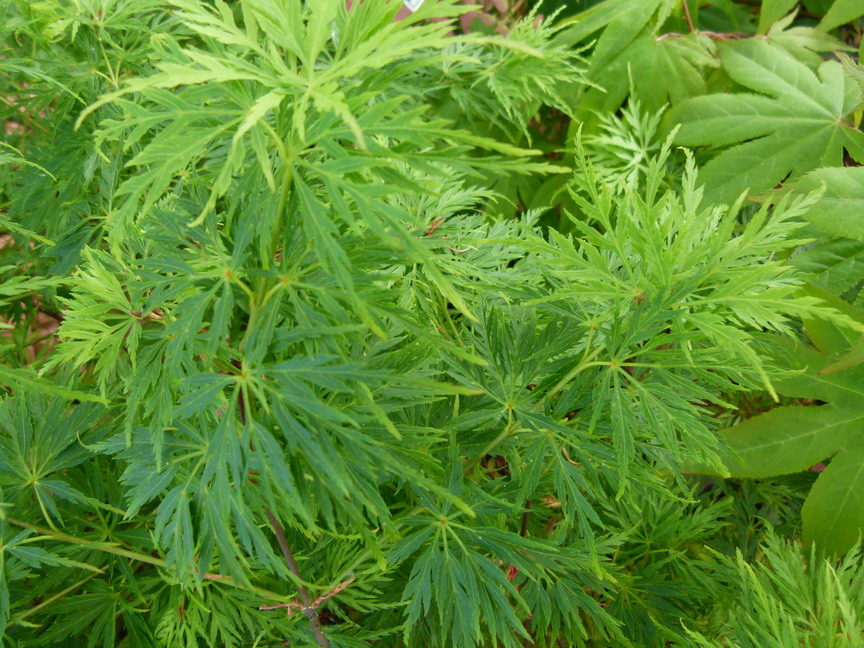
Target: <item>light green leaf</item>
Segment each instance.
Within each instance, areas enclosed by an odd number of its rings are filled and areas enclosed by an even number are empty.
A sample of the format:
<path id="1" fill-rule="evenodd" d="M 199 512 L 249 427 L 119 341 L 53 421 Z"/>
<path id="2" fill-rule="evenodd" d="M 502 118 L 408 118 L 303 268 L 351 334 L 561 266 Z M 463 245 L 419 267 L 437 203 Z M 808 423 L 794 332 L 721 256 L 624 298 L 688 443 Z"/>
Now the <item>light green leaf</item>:
<path id="1" fill-rule="evenodd" d="M 582 121 L 596 120 L 595 111 L 615 111 L 631 91 L 644 107 L 650 110 L 661 110 L 668 103 L 676 103 L 688 97 L 703 95 L 708 91 L 705 79 L 705 70 L 719 66 L 713 41 L 703 34 L 657 34 L 655 21 L 652 17 L 657 7 L 652 3 L 646 3 L 610 23 L 598 40 L 591 62 L 588 79 L 597 86 L 586 91 L 576 108 Z"/>
<path id="2" fill-rule="evenodd" d="M 630 17 L 634 11 L 642 12 L 647 8 L 653 12 L 662 0 L 611 0 L 599 3 L 567 20 L 561 24 L 565 27 L 557 39 L 560 42 L 572 46 L 582 41 L 590 35 L 603 28 L 615 20 Z"/>
<path id="3" fill-rule="evenodd" d="M 764 0 L 761 6 L 758 27 L 758 33 L 763 34 L 767 32 L 772 25 L 785 16 L 794 8 L 799 0 Z"/>
<path id="4" fill-rule="evenodd" d="M 825 30 L 829 30 L 854 20 L 864 14 L 864 4 L 859 0 L 836 0 L 829 11 L 825 15 L 819 25 L 819 27 Z"/>
<path id="5" fill-rule="evenodd" d="M 859 87 L 862 93 L 864 93 L 864 65 L 857 63 L 849 56 L 841 52 L 838 52 L 838 57 L 846 73 Z"/>
<path id="6" fill-rule="evenodd" d="M 795 24 L 791 19 L 795 17 L 794 14 L 790 14 L 788 23 L 786 20 L 774 24 L 766 35 L 767 42 L 779 46 L 807 65 L 816 68 L 822 63 L 826 52 L 843 53 L 841 51 L 851 49 L 845 43 L 834 36 L 816 28 L 806 27 Z"/>
<path id="7" fill-rule="evenodd" d="M 802 253 L 793 257 L 792 262 L 795 266 L 815 276 L 814 283 L 836 295 L 843 295 L 851 290 L 853 294 L 850 299 L 854 299 L 864 278 L 864 242 L 844 238 L 831 240 L 808 249 Z"/>
<path id="8" fill-rule="evenodd" d="M 18 224 L 5 218 L 0 218 L 0 227 L 1 227 L 9 232 L 27 237 L 45 245 L 53 246 L 55 243 L 49 239 Z"/>
<path id="9" fill-rule="evenodd" d="M 271 39 L 281 47 L 287 50 L 300 60 L 304 60 L 305 55 L 300 44 L 303 40 L 302 31 L 301 4 L 299 0 L 278 1 L 274 0 L 249 0 L 246 4 L 248 5 L 263 29 Z"/>
<path id="10" fill-rule="evenodd" d="M 46 289 L 60 286 L 65 281 L 56 277 L 22 276 L 7 276 L 0 283 L 0 304 L 9 301 L 16 301 Z M 14 266 L 0 266 L 0 274 L 14 269 Z M 5 221 L 0 221 L 5 228 L 6 225 Z M 10 231 L 16 232 L 17 228 Z"/>
<path id="11" fill-rule="evenodd" d="M 105 404 L 109 403 L 106 399 L 96 394 L 68 388 L 60 385 L 56 385 L 48 380 L 39 377 L 31 370 L 10 368 L 0 365 L 0 384 L 25 392 L 39 393 L 60 396 L 69 400 L 75 400 L 95 402 Z"/>
<path id="12" fill-rule="evenodd" d="M 807 317 L 802 317 L 806 332 L 812 344 L 820 351 L 830 357 L 838 357 L 846 352 L 849 346 L 860 338 L 861 326 L 864 321 L 864 311 L 823 288 L 809 283 L 798 290 L 800 294 L 818 298 L 825 305 L 846 316 L 847 320 L 842 322 L 838 320 L 831 322 L 826 319 L 818 320 Z M 807 363 L 814 366 L 823 361 L 817 358 L 810 358 Z M 803 348 L 797 350 L 798 355 L 803 356 L 807 351 Z"/>
<path id="13" fill-rule="evenodd" d="M 16 164 L 29 166 L 37 169 L 49 176 L 54 180 L 57 180 L 52 174 L 43 167 L 27 160 L 26 158 L 22 157 L 18 150 L 4 142 L 0 142 L 0 165 L 5 164 Z"/>
<path id="14" fill-rule="evenodd" d="M 811 223 L 820 229 L 840 237 L 850 238 L 864 241 L 864 167 L 819 168 L 805 175 L 790 186 L 790 191 L 796 194 L 807 194 L 824 186 L 824 192 L 818 200 L 806 213 L 805 218 Z"/>
<path id="15" fill-rule="evenodd" d="M 844 553 L 857 543 L 864 534 L 864 445 L 860 442 L 839 451 L 813 485 L 802 510 L 804 525 L 803 536 L 805 543 L 815 543 L 817 547 L 835 555 Z"/>
<path id="16" fill-rule="evenodd" d="M 660 40 L 648 30 L 638 38 L 608 66 L 603 70 L 601 78 L 597 80 L 609 93 L 607 107 L 616 108 L 630 88 L 632 77 L 634 94 L 649 110 L 659 110 L 668 102 L 674 104 L 687 98 L 708 92 L 704 78 L 705 70 L 718 67 L 718 62 L 713 53 L 714 45 L 707 37 L 699 35 L 672 37 Z M 599 92 L 591 89 L 590 94 Z"/>
<path id="17" fill-rule="evenodd" d="M 845 355 L 826 366 L 822 371 L 823 374 L 832 373 L 855 367 L 864 363 L 864 336 L 853 345 Z"/>
<path id="18" fill-rule="evenodd" d="M 807 469 L 843 447 L 864 427 L 864 408 L 850 410 L 830 405 L 818 407 L 790 406 L 777 408 L 748 420 L 722 433 L 734 454 L 723 458 L 732 476 L 743 478 L 761 478 L 796 472 Z"/>
<path id="19" fill-rule="evenodd" d="M 864 367 L 852 363 L 845 369 L 826 372 L 829 356 L 809 347 L 794 348 L 788 343 L 775 348 L 775 362 L 792 372 L 789 377 L 775 382 L 778 392 L 787 396 L 825 401 L 824 405 L 807 404 L 781 407 L 751 418 L 722 432 L 732 452 L 723 459 L 733 477 L 762 478 L 798 472 L 834 456 L 831 465 L 817 481 L 805 505 L 804 518 L 804 537 L 815 542 L 819 548 L 835 552 L 847 551 L 858 538 L 858 530 L 864 523 L 864 505 L 861 494 L 864 476 Z"/>
<path id="20" fill-rule="evenodd" d="M 247 112 L 245 117 L 239 126 L 233 137 L 234 142 L 239 141 L 243 136 L 247 132 L 252 128 L 270 111 L 278 107 L 285 97 L 285 93 L 280 90 L 274 90 L 258 98 Z"/>
<path id="21" fill-rule="evenodd" d="M 720 51 L 724 69 L 736 83 L 768 96 L 746 93 L 708 95 L 685 100 L 673 108 L 667 119 L 682 124 L 675 137 L 675 142 L 688 146 L 734 145 L 709 161 L 700 171 L 700 181 L 706 185 L 706 200 L 730 203 L 748 189 L 752 195 L 765 192 L 784 180 L 788 175 L 799 176 L 819 166 L 841 166 L 845 148 L 855 155 L 864 150 L 864 135 L 849 121 L 849 115 L 860 107 L 862 98 L 858 88 L 844 73 L 839 63 L 830 61 L 819 66 L 818 75 L 783 49 L 755 39 L 724 44 Z"/>
<path id="22" fill-rule="evenodd" d="M 332 29 L 332 24 L 336 17 L 340 3 L 344 0 L 307 0 L 306 6 L 310 16 L 306 32 L 306 59 L 307 63 L 315 60 L 324 48 Z"/>

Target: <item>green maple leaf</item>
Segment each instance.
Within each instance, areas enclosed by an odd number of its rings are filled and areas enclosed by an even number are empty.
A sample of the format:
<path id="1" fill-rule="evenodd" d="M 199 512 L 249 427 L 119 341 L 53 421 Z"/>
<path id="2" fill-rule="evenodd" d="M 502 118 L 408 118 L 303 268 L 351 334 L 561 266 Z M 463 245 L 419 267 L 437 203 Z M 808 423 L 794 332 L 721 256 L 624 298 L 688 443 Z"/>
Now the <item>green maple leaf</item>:
<path id="1" fill-rule="evenodd" d="M 824 30 L 832 29 L 839 26 L 852 21 L 864 14 L 864 4 L 861 4 L 860 0 L 837 0 L 825 15 L 819 25 Z"/>
<path id="2" fill-rule="evenodd" d="M 838 295 L 860 307 L 864 298 L 862 287 L 864 280 L 864 242 L 845 238 L 835 238 L 819 244 L 794 257 L 792 261 L 795 266 L 813 275 L 815 284 L 834 294 Z"/>
<path id="3" fill-rule="evenodd" d="M 723 459 L 732 476 L 743 478 L 765 478 L 802 471 L 822 461 L 831 460 L 812 487 L 802 511 L 804 539 L 831 553 L 840 554 L 852 547 L 864 531 L 864 385 L 864 359 L 856 349 L 859 344 L 842 344 L 849 334 L 831 326 L 821 326 L 810 334 L 819 348 L 788 343 L 777 347 L 777 362 L 798 373 L 774 383 L 777 391 L 785 396 L 823 401 L 823 405 L 800 405 L 782 406 L 754 417 L 722 432 L 732 451 Z"/>
<path id="4" fill-rule="evenodd" d="M 704 77 L 704 70 L 719 66 L 713 53 L 714 44 L 707 36 L 694 34 L 668 37 L 659 36 L 648 26 L 622 50 L 616 53 L 613 58 L 594 64 L 588 77 L 599 86 L 586 91 L 584 102 L 592 109 L 614 112 L 630 92 L 650 110 L 659 110 L 668 102 L 674 104 L 686 98 L 705 94 L 708 89 Z M 615 39 L 610 39 L 610 47 L 615 48 Z M 611 25 L 601 41 L 612 29 Z"/>
<path id="5" fill-rule="evenodd" d="M 685 146 L 731 147 L 714 157 L 701 169 L 700 180 L 706 187 L 706 197 L 709 201 L 732 202 L 746 190 L 755 195 L 769 190 L 790 176 L 799 176 L 819 166 L 841 166 L 845 150 L 856 160 L 864 163 L 864 134 L 853 124 L 852 113 L 862 106 L 862 92 L 837 61 L 824 61 L 815 72 L 784 50 L 760 39 L 725 43 L 718 51 L 724 70 L 734 82 L 754 92 L 748 93 L 713 94 L 684 100 L 670 112 L 669 120 L 681 124 L 674 141 Z"/>
<path id="6" fill-rule="evenodd" d="M 702 95 L 708 92 L 702 69 L 718 67 L 712 40 L 703 34 L 660 34 L 661 29 L 672 14 L 676 3 L 665 0 L 615 0 L 599 4 L 569 19 L 558 40 L 569 45 L 575 45 L 603 28 L 592 53 L 588 77 L 596 85 L 586 90 L 576 109 L 581 121 L 592 121 L 593 112 L 614 112 L 631 92 L 649 110 L 659 110 L 668 102 L 675 103 L 687 97 Z"/>
<path id="7" fill-rule="evenodd" d="M 846 168 L 825 168 L 812 171 L 790 186 L 790 191 L 795 194 L 805 195 L 824 186 L 824 190 L 818 201 L 804 216 L 806 220 L 821 230 L 837 236 L 864 241 L 864 167 L 850 167 Z"/>
<path id="8" fill-rule="evenodd" d="M 822 195 L 803 216 L 807 221 L 820 230 L 819 243 L 793 258 L 792 263 L 798 267 L 813 274 L 815 284 L 859 307 L 864 303 L 864 293 L 861 289 L 864 278 L 864 221 L 864 167 L 818 168 L 789 185 L 789 191 L 794 195 L 803 195 L 815 190 L 822 189 Z"/>

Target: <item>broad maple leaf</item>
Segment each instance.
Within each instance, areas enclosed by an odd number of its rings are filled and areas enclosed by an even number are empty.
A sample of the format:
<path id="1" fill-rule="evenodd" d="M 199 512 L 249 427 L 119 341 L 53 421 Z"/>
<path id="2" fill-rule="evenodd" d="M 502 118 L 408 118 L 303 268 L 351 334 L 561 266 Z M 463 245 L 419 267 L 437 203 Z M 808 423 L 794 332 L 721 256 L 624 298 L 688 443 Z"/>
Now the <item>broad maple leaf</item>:
<path id="1" fill-rule="evenodd" d="M 778 392 L 789 397 L 818 401 L 824 403 L 781 406 L 747 420 L 722 432 L 733 452 L 724 460 L 733 477 L 764 478 L 801 471 L 826 460 L 831 460 L 813 485 L 802 510 L 804 540 L 835 554 L 842 554 L 853 546 L 864 531 L 864 363 L 859 344 L 849 341 L 837 327 L 821 325 L 810 333 L 816 346 L 783 344 L 777 350 L 777 362 L 796 373 L 774 384 Z"/>
<path id="2" fill-rule="evenodd" d="M 681 124 L 674 141 L 685 146 L 730 147 L 718 154 L 701 169 L 700 180 L 706 187 L 706 200 L 730 203 L 745 191 L 758 194 L 771 189 L 791 176 L 799 176 L 817 167 L 842 166 L 845 149 L 856 161 L 864 163 L 864 134 L 855 125 L 852 114 L 863 105 L 861 88 L 847 75 L 839 61 L 825 61 L 816 72 L 784 50 L 761 39 L 751 39 L 726 43 L 718 48 L 723 68 L 734 82 L 754 92 L 738 92 L 708 95 L 683 100 L 669 113 L 669 120 Z"/>

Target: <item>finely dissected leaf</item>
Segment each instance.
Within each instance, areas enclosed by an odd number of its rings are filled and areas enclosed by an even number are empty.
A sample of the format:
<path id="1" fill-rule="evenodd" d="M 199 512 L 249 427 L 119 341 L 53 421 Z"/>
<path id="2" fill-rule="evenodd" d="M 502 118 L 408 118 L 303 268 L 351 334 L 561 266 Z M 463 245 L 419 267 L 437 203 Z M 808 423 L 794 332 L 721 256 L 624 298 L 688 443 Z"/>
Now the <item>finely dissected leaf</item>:
<path id="1" fill-rule="evenodd" d="M 124 233 L 141 199 L 146 213 L 178 177 L 208 153 L 226 149 L 220 170 L 211 184 L 210 198 L 195 222 L 200 225 L 229 188 L 252 149 L 270 183 L 269 161 L 262 158 L 261 142 L 272 141 L 288 174 L 302 181 L 305 155 L 295 155 L 293 151 L 318 152 L 326 142 L 336 158 L 349 155 L 351 145 L 366 149 L 370 137 L 383 135 L 395 141 L 454 142 L 452 162 L 457 161 L 462 145 L 488 148 L 509 155 L 534 153 L 449 127 L 445 132 L 446 121 L 419 122 L 420 111 L 413 114 L 398 109 L 407 97 L 379 103 L 377 112 L 368 110 L 366 92 L 346 95 L 340 87 L 353 84 L 353 75 L 408 59 L 424 49 L 445 47 L 445 27 L 430 23 L 406 32 L 406 23 L 379 24 L 377 38 L 365 33 L 359 38 L 352 33 L 352 24 L 363 17 L 359 11 L 338 16 L 342 27 L 353 38 L 340 52 L 340 62 L 314 74 L 312 70 L 332 32 L 329 23 L 336 18 L 337 2 L 328 0 L 319 8 L 306 7 L 302 14 L 306 22 L 307 51 L 297 51 L 299 34 L 289 34 L 274 16 L 280 12 L 265 3 L 251 9 L 263 19 L 264 33 L 296 59 L 287 66 L 281 55 L 237 26 L 229 10 L 213 13 L 194 1 L 178 0 L 179 16 L 205 37 L 216 37 L 234 44 L 232 53 L 213 53 L 194 48 L 176 49 L 167 60 L 159 64 L 162 73 L 134 81 L 91 106 L 78 121 L 103 104 L 112 102 L 124 110 L 124 119 L 105 121 L 100 137 L 103 141 L 124 138 L 123 147 L 133 146 L 145 131 L 164 124 L 164 129 L 128 162 L 141 170 L 124 182 L 117 193 L 124 198 L 113 223 L 116 242 Z M 292 132 L 288 142 L 276 140 L 267 113 L 278 113 L 280 105 L 290 103 Z M 236 84 L 240 81 L 254 82 L 260 90 L 252 95 Z M 123 97 L 133 92 L 141 92 L 147 103 L 129 101 Z M 398 126 L 401 117 L 411 115 L 415 120 L 408 129 Z M 216 87 L 220 88 L 220 100 L 202 101 Z M 394 163 L 402 159 L 395 147 L 388 147 Z M 525 171 L 545 170 L 546 166 L 526 164 Z M 298 62 L 305 64 L 300 74 L 295 72 Z M 385 149 L 378 145 L 375 153 L 385 155 Z M 421 148 L 411 155 L 422 157 Z"/>
<path id="2" fill-rule="evenodd" d="M 0 379 L 3 385 L 27 392 L 56 395 L 71 400 L 79 400 L 107 404 L 107 399 L 95 393 L 82 391 L 56 384 L 45 378 L 40 378 L 34 371 L 27 369 L 18 369 L 0 366 Z"/>
<path id="3" fill-rule="evenodd" d="M 128 351 L 133 364 L 142 323 L 136 314 L 141 312 L 141 304 L 132 304 L 128 294 L 112 270 L 117 266 L 105 255 L 87 249 L 85 255 L 89 262 L 87 271 L 80 272 L 77 278 L 77 300 L 67 302 L 76 305 L 76 311 L 68 315 L 62 324 L 60 334 L 74 342 L 61 348 L 51 359 L 47 368 L 67 361 L 78 367 L 91 360 L 96 359 L 96 369 L 102 389 L 114 373 L 124 348 Z"/>
<path id="4" fill-rule="evenodd" d="M 732 146 L 711 159 L 701 170 L 700 181 L 706 184 L 706 198 L 711 201 L 732 202 L 744 191 L 757 194 L 767 191 L 791 175 L 797 177 L 819 166 L 841 166 L 845 149 L 857 160 L 864 162 L 864 136 L 853 124 L 850 117 L 864 102 L 860 89 L 844 73 L 840 64 L 833 61 L 823 62 L 815 72 L 783 50 L 758 39 L 724 43 L 719 50 L 723 68 L 732 80 L 751 91 L 711 95 L 684 100 L 668 114 L 669 121 L 682 124 L 676 135 L 676 142 L 690 146 Z"/>
<path id="5" fill-rule="evenodd" d="M 694 394 L 687 404 L 672 397 L 683 389 L 710 389 L 710 374 L 699 369 L 710 366 L 713 353 L 733 354 L 771 389 L 769 380 L 748 333 L 726 322 L 722 313 L 733 312 L 736 320 L 758 326 L 776 326 L 778 310 L 791 309 L 802 315 L 817 305 L 817 298 L 788 299 L 796 289 L 793 283 L 779 289 L 784 280 L 777 275 L 778 284 L 768 287 L 754 281 L 749 263 L 740 262 L 745 249 L 763 249 L 771 255 L 777 239 L 772 230 L 806 209 L 806 203 L 797 203 L 787 214 L 777 209 L 769 221 L 767 208 L 751 221 L 741 238 L 726 239 L 733 226 L 735 210 L 700 212 L 692 164 L 687 172 L 683 204 L 669 196 L 661 199 L 671 220 L 656 216 L 649 203 L 634 202 L 627 218 L 614 218 L 610 190 L 596 189 L 592 168 L 586 167 L 582 185 L 586 197 L 574 196 L 588 215 L 603 225 L 604 235 L 576 221 L 583 238 L 578 248 L 574 242 L 554 233 L 548 243 L 529 236 L 528 243 L 538 254 L 538 260 L 567 279 L 553 294 L 537 300 L 554 305 L 556 299 L 569 299 L 581 305 L 608 347 L 598 349 L 599 357 L 586 353 L 585 365 L 571 361 L 567 375 L 573 377 L 591 368 L 586 375 L 596 380 L 590 408 L 584 415 L 589 430 L 608 415 L 612 438 L 621 453 L 621 473 L 624 477 L 641 433 L 675 447 L 677 438 L 698 448 L 706 437 L 699 410 L 689 406 L 705 397 Z M 656 341 L 644 350 L 640 336 L 647 330 L 668 332 L 671 347 Z M 697 381 L 683 381 L 671 367 L 684 362 L 699 373 Z M 627 244 L 644 250 L 638 261 L 630 261 L 619 252 Z M 663 232 L 665 244 L 650 243 L 647 232 Z M 700 260 L 707 254 L 714 260 L 702 270 Z M 509 400 L 518 416 L 521 410 L 518 398 Z M 647 294 L 651 296 L 653 306 L 642 305 Z M 691 304 L 700 306 L 690 310 L 676 305 Z M 633 373 L 621 369 L 633 362 Z M 609 313 L 607 304 L 621 304 Z M 769 266 L 764 266 L 765 277 L 772 273 Z M 571 378 L 564 377 L 559 386 L 565 385 Z M 524 413 L 519 421 L 528 424 Z"/>
<path id="6" fill-rule="evenodd" d="M 31 569 L 44 565 L 58 567 L 69 567 L 86 570 L 97 574 L 103 572 L 99 568 L 49 552 L 42 548 L 29 543 L 34 539 L 33 531 L 28 529 L 22 530 L 13 528 L 6 520 L 0 518 L 0 622 L 2 622 L 5 634 L 12 606 L 20 604 L 18 600 L 11 600 L 9 585 L 28 577 Z"/>
<path id="7" fill-rule="evenodd" d="M 723 473 L 719 423 L 782 388 L 826 403 L 792 413 L 813 415 L 794 445 L 799 464 L 818 452 L 805 439 L 851 440 L 843 380 L 859 369 L 860 312 L 828 291 L 840 286 L 849 300 L 859 285 L 857 240 L 824 241 L 800 253 L 818 229 L 801 222 L 817 200 L 803 190 L 759 207 L 742 200 L 727 209 L 704 200 L 693 159 L 661 139 L 663 105 L 726 89 L 717 51 L 737 48 L 729 30 L 752 35 L 756 11 L 736 1 L 607 0 L 560 24 L 517 1 L 471 7 L 458 0 L 428 0 L 404 18 L 400 0 L 0 0 L 0 123 L 0 189 L 0 634 L 15 648 L 76 645 L 110 648 L 277 646 L 480 648 L 688 645 L 696 627 L 718 645 L 731 637 L 726 602 L 748 604 L 749 580 L 712 548 L 769 563 L 785 583 L 757 515 L 791 529 L 815 472 L 769 481 L 689 484 L 681 465 L 690 459 Z M 844 571 L 815 570 L 818 577 L 838 575 L 838 587 L 807 588 L 827 594 L 820 611 L 787 589 L 759 589 L 768 613 L 781 602 L 824 624 L 803 637 L 777 613 L 761 635 L 745 622 L 741 646 L 846 634 L 857 601 Z M 788 15 L 755 39 L 815 68 L 841 41 Z M 798 340 L 802 322 L 824 361 L 820 382 L 781 370 L 763 336 Z M 803 86 L 819 108 L 861 83 L 847 60 L 840 83 L 831 64 L 823 81 Z M 815 104 L 759 96 L 791 107 L 777 121 L 808 120 Z M 769 74 L 737 76 L 777 95 Z M 764 16 L 787 3 L 765 3 Z"/>
<path id="8" fill-rule="evenodd" d="M 29 161 L 20 155 L 19 151 L 10 145 L 4 142 L 0 142 L 0 165 L 5 164 L 15 164 L 32 166 L 34 168 L 38 169 L 47 175 L 53 177 L 49 172 L 39 165 Z"/>
<path id="9" fill-rule="evenodd" d="M 96 426 L 105 409 L 97 405 L 81 404 L 68 408 L 63 400 L 56 397 L 49 401 L 42 396 L 20 396 L 0 400 L 0 483 L 6 492 L 15 495 L 18 501 L 34 501 L 49 524 L 60 516 L 55 497 L 83 505 L 97 504 L 63 478 L 65 472 L 85 461 L 90 454 L 82 443 L 85 437 L 94 443 L 105 433 Z"/>
<path id="10" fill-rule="evenodd" d="M 823 646 L 827 648 L 856 648 L 861 645 L 861 626 L 860 611 L 864 596 L 860 583 L 863 574 L 859 546 L 838 558 L 826 557 L 795 541 L 784 539 L 771 529 L 760 549 L 762 560 L 756 561 L 746 558 L 740 548 L 734 558 L 725 562 L 734 566 L 735 583 L 728 595 L 732 600 L 724 615 L 724 637 L 731 645 L 752 647 L 768 645 L 797 646 Z M 710 636 L 689 632 L 689 637 L 697 640 L 696 646 L 710 648 L 717 644 Z"/>
<path id="11" fill-rule="evenodd" d="M 59 278 L 18 276 L 5 276 L 0 286 L 0 303 L 9 301 L 20 300 L 42 291 L 47 288 L 59 286 L 62 282 Z M 16 269 L 12 266 L 0 267 L 0 273 L 6 274 Z"/>
<path id="12" fill-rule="evenodd" d="M 805 216 L 808 221 L 817 227 L 836 236 L 864 241 L 864 167 L 818 168 L 789 185 L 789 191 L 799 194 L 807 194 L 824 186 L 823 193 Z"/>

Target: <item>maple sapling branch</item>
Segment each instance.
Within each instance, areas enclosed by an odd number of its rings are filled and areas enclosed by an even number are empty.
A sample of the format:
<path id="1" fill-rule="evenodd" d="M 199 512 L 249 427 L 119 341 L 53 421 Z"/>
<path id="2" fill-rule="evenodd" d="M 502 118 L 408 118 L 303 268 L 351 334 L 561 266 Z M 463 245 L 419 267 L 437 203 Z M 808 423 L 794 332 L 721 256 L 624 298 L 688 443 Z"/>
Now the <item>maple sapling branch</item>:
<path id="1" fill-rule="evenodd" d="M 299 593 L 303 606 L 303 611 L 309 621 L 317 643 L 322 648 L 329 648 L 329 643 L 324 633 L 318 617 L 317 605 L 314 605 L 303 582 L 297 565 L 280 523 L 275 517 L 270 510 L 265 508 L 265 512 L 277 538 L 282 553 L 290 570 L 297 580 Z"/>

